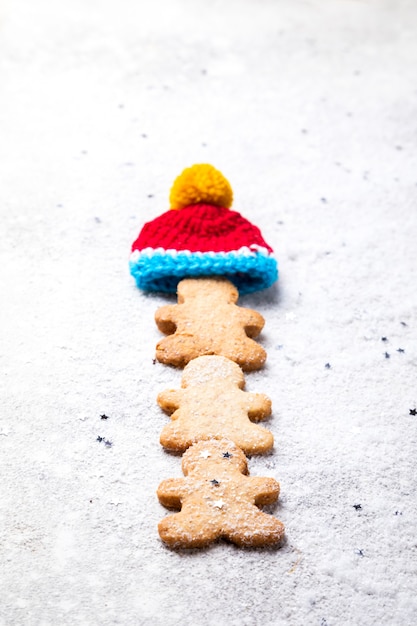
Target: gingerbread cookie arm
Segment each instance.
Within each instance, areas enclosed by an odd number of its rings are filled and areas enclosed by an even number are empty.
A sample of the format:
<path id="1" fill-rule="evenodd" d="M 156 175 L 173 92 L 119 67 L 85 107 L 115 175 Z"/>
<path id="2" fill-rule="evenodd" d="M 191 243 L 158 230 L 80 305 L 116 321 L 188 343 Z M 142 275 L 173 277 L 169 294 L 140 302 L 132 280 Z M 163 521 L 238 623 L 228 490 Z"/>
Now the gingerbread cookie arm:
<path id="1" fill-rule="evenodd" d="M 259 335 L 263 328 L 265 324 L 265 320 L 261 314 L 254 310 L 248 309 L 244 309 L 239 306 L 239 320 L 242 325 L 247 336 L 251 338 L 255 338 Z"/>
<path id="2" fill-rule="evenodd" d="M 155 313 L 155 321 L 160 331 L 167 335 L 175 333 L 177 327 L 176 312 L 177 311 L 176 306 L 178 305 L 166 305 L 159 308 Z"/>
<path id="3" fill-rule="evenodd" d="M 169 389 L 159 393 L 157 397 L 157 401 L 159 405 L 163 411 L 170 415 L 176 411 L 180 406 L 183 393 L 181 389 L 173 390 Z M 172 419 L 177 419 L 173 415 Z"/>
<path id="4" fill-rule="evenodd" d="M 272 407 L 270 398 L 264 394 L 258 393 L 248 393 L 246 394 L 248 417 L 253 421 L 260 421 L 270 416 Z"/>
<path id="5" fill-rule="evenodd" d="M 252 339 L 246 336 L 242 344 L 244 348 L 244 351 L 238 347 L 234 348 L 228 353 L 223 355 L 237 363 L 245 372 L 258 370 L 263 367 L 267 357 L 266 351 L 262 346 Z"/>
<path id="6" fill-rule="evenodd" d="M 177 332 L 164 338 L 157 343 L 155 352 L 157 360 L 164 364 L 180 368 L 184 367 L 193 359 L 201 355 L 201 351 L 195 341 L 193 335 Z"/>
<path id="7" fill-rule="evenodd" d="M 181 509 L 181 501 L 186 493 L 186 482 L 184 478 L 174 478 L 162 481 L 157 490 L 157 495 L 159 500 L 162 505 L 170 509 Z"/>
<path id="8" fill-rule="evenodd" d="M 278 499 L 280 491 L 280 485 L 275 479 L 266 477 L 249 477 L 247 484 L 247 492 L 254 495 L 254 503 L 258 506 L 262 506 L 274 503 Z"/>

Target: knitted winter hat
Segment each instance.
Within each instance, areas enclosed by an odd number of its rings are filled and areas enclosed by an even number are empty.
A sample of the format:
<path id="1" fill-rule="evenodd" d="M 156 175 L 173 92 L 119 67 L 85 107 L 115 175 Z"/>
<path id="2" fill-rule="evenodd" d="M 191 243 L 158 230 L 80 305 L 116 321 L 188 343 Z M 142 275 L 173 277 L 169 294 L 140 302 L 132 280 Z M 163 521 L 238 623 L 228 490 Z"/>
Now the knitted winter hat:
<path id="1" fill-rule="evenodd" d="M 238 213 L 229 209 L 233 199 L 233 193 L 229 183 L 218 170 L 208 164 L 199 164 L 186 169 L 174 182 L 170 195 L 171 209 L 144 225 L 132 248 L 130 260 L 130 270 L 139 288 L 150 291 L 175 292 L 179 281 L 187 277 L 210 276 L 224 276 L 234 283 L 241 295 L 269 287 L 278 278 L 277 263 L 272 254 L 272 249 L 264 240 L 259 229 Z"/>

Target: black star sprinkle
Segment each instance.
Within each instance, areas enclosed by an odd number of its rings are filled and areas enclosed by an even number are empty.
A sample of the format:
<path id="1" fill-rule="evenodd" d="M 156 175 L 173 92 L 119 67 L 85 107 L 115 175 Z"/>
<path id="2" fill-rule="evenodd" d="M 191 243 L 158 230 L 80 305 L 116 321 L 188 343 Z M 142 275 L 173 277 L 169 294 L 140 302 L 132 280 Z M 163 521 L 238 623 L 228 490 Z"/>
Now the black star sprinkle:
<path id="1" fill-rule="evenodd" d="M 414 416 L 416 416 L 417 414 L 417 409 L 415 408 L 413 409 L 409 409 L 409 415 Z"/>
<path id="2" fill-rule="evenodd" d="M 397 352 L 402 353 L 406 352 L 405 351 L 404 349 L 400 348 L 399 349 L 398 347 Z"/>
<path id="3" fill-rule="evenodd" d="M 102 443 L 100 442 L 104 442 L 105 446 L 108 447 L 112 447 L 113 443 L 111 441 L 107 440 L 103 437 L 99 436 L 98 435 L 96 441 Z"/>
<path id="4" fill-rule="evenodd" d="M 364 555 L 364 553 L 362 549 L 359 549 L 355 550 L 355 553 L 359 556 L 363 557 Z"/>
<path id="5" fill-rule="evenodd" d="M 213 486 L 217 486 L 216 487 L 220 485 L 220 482 L 218 481 L 219 480 L 213 479 L 210 481 Z"/>
<path id="6" fill-rule="evenodd" d="M 361 504 L 356 504 L 352 506 L 354 507 L 352 508 L 355 508 L 355 510 L 360 510 L 362 509 Z"/>
<path id="7" fill-rule="evenodd" d="M 387 341 L 387 337 L 383 336 L 382 338 L 381 336 L 381 341 L 386 342 Z"/>
<path id="8" fill-rule="evenodd" d="M 104 414 L 103 414 L 100 416 L 101 420 L 107 420 L 108 418 L 108 416 Z"/>
<path id="9" fill-rule="evenodd" d="M 231 453 L 227 452 L 226 452 L 224 453 L 223 454 L 223 458 L 232 458 L 233 455 Z"/>
<path id="10" fill-rule="evenodd" d="M 331 368 L 331 364 L 330 363 L 326 363 L 325 366 L 326 369 L 330 369 Z"/>
<path id="11" fill-rule="evenodd" d="M 387 352 L 385 352 L 385 358 L 388 359 L 390 358 L 390 354 Z"/>

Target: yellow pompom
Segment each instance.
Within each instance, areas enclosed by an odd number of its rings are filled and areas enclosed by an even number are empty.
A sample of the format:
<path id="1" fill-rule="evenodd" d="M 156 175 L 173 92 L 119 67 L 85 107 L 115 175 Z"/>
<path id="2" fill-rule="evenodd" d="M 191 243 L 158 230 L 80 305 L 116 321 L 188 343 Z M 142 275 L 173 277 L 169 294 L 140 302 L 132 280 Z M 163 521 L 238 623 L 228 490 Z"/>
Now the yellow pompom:
<path id="1" fill-rule="evenodd" d="M 228 181 L 219 170 L 208 164 L 197 164 L 185 169 L 175 180 L 171 189 L 169 198 L 171 209 L 178 210 L 193 204 L 205 203 L 223 207 L 230 208 L 233 201 L 233 192 Z"/>

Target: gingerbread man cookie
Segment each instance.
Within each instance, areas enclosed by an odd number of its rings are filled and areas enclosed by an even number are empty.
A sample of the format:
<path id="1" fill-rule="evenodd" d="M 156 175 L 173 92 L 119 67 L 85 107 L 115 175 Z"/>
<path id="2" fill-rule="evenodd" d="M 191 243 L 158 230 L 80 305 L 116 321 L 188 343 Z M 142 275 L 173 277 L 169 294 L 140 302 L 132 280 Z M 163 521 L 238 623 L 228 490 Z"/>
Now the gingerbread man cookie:
<path id="1" fill-rule="evenodd" d="M 184 369 L 181 389 L 163 391 L 158 396 L 158 402 L 161 408 L 171 416 L 171 422 L 163 428 L 160 439 L 161 444 L 167 449 L 183 453 L 191 444 L 208 437 L 225 437 L 233 441 L 247 454 L 255 454 L 264 453 L 273 447 L 273 436 L 271 432 L 249 420 L 260 421 L 271 414 L 271 400 L 264 394 L 243 392 L 245 384 L 243 372 L 237 364 L 223 356 L 202 356 L 191 361 Z"/>
<path id="2" fill-rule="evenodd" d="M 201 441 L 191 446 L 183 456 L 182 467 L 185 478 L 168 479 L 162 482 L 157 491 L 160 502 L 168 508 L 181 509 L 179 513 L 168 516 L 160 522 L 158 528 L 161 539 L 169 546 L 177 548 L 192 548 L 203 547 L 220 538 L 227 539 L 240 546 L 265 546 L 279 543 L 284 535 L 284 525 L 272 515 L 263 512 L 257 507 L 275 502 L 279 494 L 279 483 L 272 478 L 260 477 L 249 477 L 246 458 L 242 451 L 232 442 L 226 439 L 211 439 L 206 441 Z"/>
<path id="3" fill-rule="evenodd" d="M 261 511 L 260 506 L 275 502 L 279 494 L 279 484 L 272 478 L 249 477 L 245 454 L 265 452 L 273 446 L 272 433 L 254 423 L 270 415 L 271 403 L 265 394 L 245 393 L 243 371 L 260 370 L 266 359 L 266 351 L 255 341 L 264 326 L 264 319 L 258 312 L 236 305 L 239 296 L 271 287 L 278 278 L 278 267 L 273 251 L 258 228 L 237 212 L 232 210 L 233 192 L 227 179 L 210 164 L 196 164 L 183 171 L 173 184 L 169 198 L 170 209 L 144 224 L 132 247 L 129 266 L 138 287 L 146 291 L 178 294 L 178 304 L 160 307 L 155 315 L 157 326 L 166 336 L 156 345 L 156 357 L 161 363 L 185 368 L 181 389 L 163 391 L 158 397 L 159 404 L 172 418 L 162 431 L 161 443 L 168 449 L 184 453 L 182 466 L 185 478 L 164 480 L 157 491 L 162 505 L 181 511 L 159 522 L 159 534 L 169 547 L 201 547 L 223 537 L 241 546 L 266 546 L 279 543 L 284 533 L 284 525 L 274 517 Z"/>
<path id="4" fill-rule="evenodd" d="M 155 318 L 158 328 L 168 336 L 160 341 L 156 347 L 156 357 L 160 362 L 182 368 L 191 360 L 203 355 L 221 355 L 233 360 L 245 371 L 260 369 L 266 360 L 266 351 L 252 339 L 258 336 L 264 325 L 264 318 L 256 311 L 237 306 L 238 291 L 232 283 L 223 277 L 186 278 L 178 283 L 178 304 L 163 306 L 156 311 Z"/>

